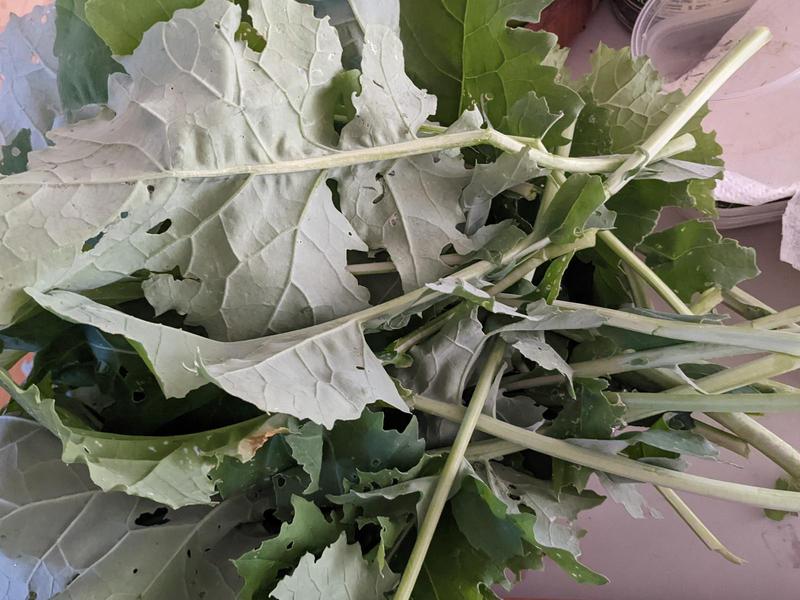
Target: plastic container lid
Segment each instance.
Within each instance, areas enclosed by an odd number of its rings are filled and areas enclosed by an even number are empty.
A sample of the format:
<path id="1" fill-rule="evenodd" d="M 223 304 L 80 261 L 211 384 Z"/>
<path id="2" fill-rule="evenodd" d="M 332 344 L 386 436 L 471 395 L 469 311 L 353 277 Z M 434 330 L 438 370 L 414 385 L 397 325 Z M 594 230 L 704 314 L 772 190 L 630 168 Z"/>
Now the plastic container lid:
<path id="1" fill-rule="evenodd" d="M 712 101 L 720 101 L 773 92 L 800 78 L 800 11 L 786 7 L 786 2 L 762 0 L 650 0 L 642 10 L 632 32 L 631 48 L 634 56 L 649 56 L 666 81 L 678 83 L 677 87 L 688 88 L 705 73 L 704 62 L 709 67 L 716 63 L 721 53 L 745 34 L 749 26 L 739 26 L 743 16 L 750 11 L 746 23 L 759 23 L 772 24 L 773 40 L 753 58 L 718 92 Z"/>

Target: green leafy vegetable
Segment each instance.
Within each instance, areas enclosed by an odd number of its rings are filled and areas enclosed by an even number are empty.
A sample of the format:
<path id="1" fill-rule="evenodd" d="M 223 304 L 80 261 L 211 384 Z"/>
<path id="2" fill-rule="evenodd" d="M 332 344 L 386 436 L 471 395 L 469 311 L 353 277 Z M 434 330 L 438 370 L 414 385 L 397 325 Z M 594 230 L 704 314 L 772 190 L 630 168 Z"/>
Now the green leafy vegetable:
<path id="1" fill-rule="evenodd" d="M 752 249 L 743 247 L 735 240 L 722 237 L 711 222 L 689 221 L 650 235 L 645 239 L 640 248 L 655 272 L 676 291 L 683 300 L 690 301 L 693 295 L 715 286 L 727 290 L 748 279 L 755 277 L 759 274 L 755 259 L 755 253 Z"/>
<path id="2" fill-rule="evenodd" d="M 558 69 L 550 64 L 556 48 L 555 35 L 509 25 L 509 21 L 538 21 L 541 11 L 550 3 L 546 0 L 525 3 L 514 0 L 486 3 L 479 0 L 436 1 L 401 0 L 401 32 L 410 76 L 421 86 L 435 94 L 439 101 L 435 118 L 449 124 L 474 103 L 483 104 L 492 123 L 500 125 L 518 101 L 529 98 L 528 94 L 532 90 L 545 99 L 548 112 L 562 115 L 549 131 L 554 141 L 559 141 L 561 133 L 573 120 L 583 106 L 580 98 L 569 88 L 557 82 Z M 517 130 L 513 133 L 533 136 L 538 132 Z M 528 125 L 525 121 L 516 120 L 516 125 Z"/>
<path id="3" fill-rule="evenodd" d="M 654 67 L 624 50 L 597 49 L 590 74 L 575 82 L 564 67 L 567 54 L 551 33 L 531 29 L 549 1 L 485 0 L 61 0 L 11 20 L 0 36 L 0 385 L 13 399 L 0 417 L 0 587 L 9 598 L 291 600 L 322 598 L 422 600 L 495 598 L 497 586 L 510 590 L 527 570 L 553 563 L 581 584 L 607 581 L 580 561 L 578 514 L 604 501 L 587 487 L 591 474 L 634 518 L 653 513 L 638 488 L 657 481 L 680 516 L 708 546 L 732 556 L 668 486 L 768 508 L 772 517 L 800 511 L 800 454 L 749 416 L 710 413 L 739 438 L 704 427 L 685 411 L 677 420 L 666 413 L 698 389 L 714 391 L 704 402 L 724 402 L 725 391 L 750 392 L 742 401 L 800 408 L 794 388 L 769 380 L 799 366 L 795 308 L 777 312 L 735 287 L 757 273 L 753 252 L 721 237 L 710 222 L 688 222 L 653 234 L 662 207 L 674 204 L 714 215 L 712 188 L 720 172 L 720 148 L 700 124 L 706 108 L 664 90 Z M 696 477 L 685 457 L 717 458 L 711 439 L 739 450 L 749 443 L 787 472 L 775 491 Z M 708 98 L 768 37 L 757 29 L 697 88 L 692 98 Z M 715 359 L 764 352 L 753 362 L 725 370 Z M 645 286 L 653 287 L 674 312 L 653 310 Z M 719 300 L 749 322 L 731 326 Z"/>

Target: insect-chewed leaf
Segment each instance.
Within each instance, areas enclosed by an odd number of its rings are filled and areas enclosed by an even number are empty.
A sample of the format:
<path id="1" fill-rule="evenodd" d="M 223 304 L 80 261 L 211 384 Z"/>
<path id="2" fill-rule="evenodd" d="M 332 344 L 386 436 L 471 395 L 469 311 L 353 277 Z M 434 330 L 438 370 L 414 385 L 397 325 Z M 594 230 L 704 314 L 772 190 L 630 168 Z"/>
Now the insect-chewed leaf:
<path id="1" fill-rule="evenodd" d="M 394 585 L 397 576 L 390 572 L 381 573 L 376 564 L 370 564 L 363 558 L 359 543 L 347 544 L 347 535 L 343 533 L 332 545 L 326 548 L 317 560 L 311 552 L 302 557 L 294 572 L 280 581 L 271 594 L 278 600 L 337 600 L 383 600 Z"/>
<path id="2" fill-rule="evenodd" d="M 232 395 L 253 404 L 266 412 L 280 412 L 330 426 L 337 420 L 358 418 L 365 406 L 380 400 L 401 410 L 408 410 L 393 382 L 365 342 L 361 326 L 357 321 L 344 319 L 286 333 L 239 342 L 218 342 L 188 332 L 135 318 L 70 292 L 55 292 L 44 294 L 28 291 L 40 305 L 69 321 L 92 325 L 108 333 L 125 336 L 140 353 L 158 379 L 167 397 L 183 397 L 190 391 L 212 382 Z"/>
<path id="3" fill-rule="evenodd" d="M 755 252 L 752 248 L 742 247 L 736 240 L 721 237 L 712 222 L 689 221 L 649 235 L 639 248 L 645 254 L 647 262 L 659 276 L 685 301 L 690 302 L 693 295 L 714 286 L 727 290 L 746 280 L 757 276 L 759 271 L 756 265 Z"/>
<path id="4" fill-rule="evenodd" d="M 118 493 L 104 493 L 92 485 L 83 465 L 65 465 L 60 459 L 59 441 L 42 426 L 23 419 L 1 417 L 0 422 L 0 532 L 0 571 L 8 598 L 50 598 L 55 594 L 66 600 L 81 600 L 132 594 L 144 600 L 193 600 L 204 595 L 221 600 L 234 600 L 241 585 L 230 561 L 254 543 L 254 538 L 242 535 L 236 525 L 258 518 L 260 512 L 243 497 L 227 501 L 214 508 L 193 507 L 172 511 L 149 500 Z"/>
<path id="5" fill-rule="evenodd" d="M 0 386 L 29 414 L 46 427 L 61 440 L 63 447 L 62 459 L 67 463 L 85 463 L 93 482 L 105 491 L 122 491 L 176 508 L 189 505 L 212 504 L 212 499 L 216 494 L 215 483 L 210 474 L 226 455 L 245 462 L 274 435 L 287 432 L 285 415 L 260 417 L 224 428 L 179 436 L 146 436 L 124 435 L 93 431 L 90 427 L 58 409 L 54 400 L 43 397 L 37 386 L 20 389 L 4 371 L 0 371 Z"/>
<path id="6" fill-rule="evenodd" d="M 175 309 L 188 315 L 188 322 L 203 325 L 215 339 L 241 339 L 314 324 L 363 308 L 367 293 L 345 269 L 347 250 L 365 248 L 343 216 L 334 208 L 324 174 L 314 171 L 257 176 L 244 174 L 248 166 L 316 156 L 331 152 L 336 142 L 329 89 L 340 70 L 340 45 L 335 29 L 313 16 L 311 7 L 288 0 L 250 3 L 256 27 L 270 27 L 269 43 L 259 55 L 234 39 L 240 20 L 240 8 L 223 0 L 209 0 L 193 10 L 178 10 L 170 20 L 152 26 L 132 55 L 120 58 L 128 73 L 110 77 L 109 111 L 49 134 L 56 145 L 31 156 L 29 172 L 1 180 L 0 206 L 14 205 L 14 220 L 3 224 L 4 251 L 0 255 L 4 284 L 0 293 L 0 323 L 9 323 L 24 300 L 20 290 L 29 284 L 43 290 L 55 287 L 82 290 L 107 284 L 140 269 L 161 273 L 180 272 L 180 277 L 156 276 L 145 285 L 148 298 L 160 311 Z"/>

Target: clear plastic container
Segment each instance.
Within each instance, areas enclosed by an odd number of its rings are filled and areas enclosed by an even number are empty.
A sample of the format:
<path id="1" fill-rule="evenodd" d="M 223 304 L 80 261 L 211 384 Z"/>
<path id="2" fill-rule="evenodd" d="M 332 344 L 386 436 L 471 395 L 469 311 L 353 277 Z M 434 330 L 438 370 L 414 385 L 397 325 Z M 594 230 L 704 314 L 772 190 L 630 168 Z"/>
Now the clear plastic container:
<path id="1" fill-rule="evenodd" d="M 690 90 L 733 44 L 755 25 L 767 25 L 773 33 L 773 39 L 726 83 L 709 103 L 711 113 L 705 122 L 706 126 L 717 131 L 718 140 L 724 149 L 726 168 L 773 189 L 793 189 L 800 185 L 800 173 L 796 167 L 800 160 L 800 112 L 796 107 L 800 105 L 800 9 L 794 0 L 650 0 L 642 11 L 633 29 L 631 47 L 634 56 L 648 56 L 666 80 L 668 89 Z M 775 201 L 762 205 L 720 210 L 722 220 L 720 225 L 743 226 L 759 220 L 780 218 Z"/>

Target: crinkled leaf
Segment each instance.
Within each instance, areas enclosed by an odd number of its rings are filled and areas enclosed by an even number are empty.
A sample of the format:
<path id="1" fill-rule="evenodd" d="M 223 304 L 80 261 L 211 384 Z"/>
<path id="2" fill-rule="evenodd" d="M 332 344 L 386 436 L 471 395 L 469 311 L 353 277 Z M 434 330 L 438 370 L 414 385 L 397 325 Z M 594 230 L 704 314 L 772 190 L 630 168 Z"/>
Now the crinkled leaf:
<path id="1" fill-rule="evenodd" d="M 526 98 L 532 90 L 542 98 L 546 98 L 548 113 L 564 115 L 550 128 L 549 136 L 555 146 L 562 141 L 561 133 L 574 120 L 582 105 L 580 98 L 570 89 L 557 83 L 558 69 L 548 64 L 548 57 L 557 48 L 555 35 L 508 24 L 521 21 L 537 22 L 548 1 L 524 2 L 517 0 L 502 0 L 495 2 L 480 0 L 401 0 L 401 33 L 409 73 L 416 83 L 435 94 L 439 101 L 436 119 L 449 124 L 474 103 L 484 106 L 491 123 L 498 127 L 519 100 Z M 517 131 L 523 135 L 534 135 L 538 132 Z"/>
<path id="2" fill-rule="evenodd" d="M 623 440 L 630 444 L 643 443 L 655 448 L 678 454 L 687 454 L 707 458 L 716 458 L 719 454 L 717 448 L 702 436 L 691 431 L 652 428 L 647 430 L 634 432 L 627 432 L 619 435 L 615 439 Z"/>
<path id="3" fill-rule="evenodd" d="M 580 512 L 599 505 L 604 498 L 590 491 L 577 492 L 569 489 L 562 490 L 558 497 L 552 489 L 549 481 L 540 480 L 510 467 L 493 462 L 485 464 L 485 474 L 487 483 L 496 496 L 505 503 L 509 514 L 520 514 L 522 505 L 531 509 L 537 514 L 532 530 L 536 541 L 544 547 L 566 550 L 574 556 L 581 555 L 578 543 L 578 531 L 574 522 Z"/>
<path id="4" fill-rule="evenodd" d="M 514 523 L 506 517 L 507 506 L 495 496 L 488 486 L 479 479 L 469 477 L 465 479 L 458 494 L 451 499 L 451 511 L 462 533 L 472 546 L 501 563 L 505 563 L 514 556 L 523 554 L 522 534 Z"/>
<path id="5" fill-rule="evenodd" d="M 259 539 L 236 527 L 244 522 L 259 520 L 251 502 L 241 498 L 222 503 L 217 508 L 195 507 L 172 511 L 153 502 L 119 493 L 104 493 L 92 485 L 83 465 L 65 465 L 60 459 L 59 441 L 44 428 L 30 421 L 6 417 L 0 420 L 0 521 L 0 584 L 10 598 L 49 598 L 56 594 L 65 600 L 103 599 L 131 594 L 143 600 L 194 600 L 202 595 L 222 600 L 233 600 L 241 584 L 230 563 L 231 559 L 256 543 Z"/>
<path id="6" fill-rule="evenodd" d="M 301 0 L 315 7 L 315 13 L 319 16 L 329 16 L 333 25 L 337 28 L 343 47 L 343 61 L 346 67 L 357 67 L 360 62 L 364 44 L 364 39 L 367 27 L 371 25 L 382 25 L 395 32 L 399 31 L 400 8 L 398 0 Z"/>
<path id="7" fill-rule="evenodd" d="M 604 379 L 581 379 L 576 381 L 576 396 L 568 401 L 545 431 L 550 437 L 568 438 L 608 439 L 616 428 L 620 426 L 625 412 L 625 406 L 618 400 L 612 402 L 609 396 L 602 393 L 608 384 Z"/>
<path id="8" fill-rule="evenodd" d="M 651 518 L 662 519 L 661 513 L 649 505 L 643 495 L 639 492 L 640 483 L 628 480 L 609 474 L 598 472 L 597 474 L 600 481 L 606 491 L 613 501 L 622 505 L 631 517 L 638 519 L 644 519 L 648 514 Z"/>
<path id="9" fill-rule="evenodd" d="M 396 370 L 396 377 L 403 386 L 421 395 L 445 402 L 459 404 L 487 338 L 477 317 L 477 308 L 459 310 L 437 333 L 413 348 L 410 353 L 413 359 L 412 365 L 408 368 Z M 455 435 L 459 425 L 443 419 L 425 416 L 421 421 L 425 440 L 429 447 L 445 446 Z"/>
<path id="10" fill-rule="evenodd" d="M 644 57 L 632 58 L 629 49 L 613 50 L 601 44 L 592 57 L 592 71 L 576 86 L 586 105 L 578 118 L 573 138 L 572 154 L 578 156 L 631 152 L 663 121 L 683 98 L 682 92 L 663 93 L 661 79 L 652 64 Z M 607 207 L 617 213 L 615 235 L 634 250 L 654 228 L 662 207 L 672 205 L 697 209 L 706 214 L 717 214 L 712 192 L 716 181 L 707 178 L 712 172 L 705 167 L 721 167 L 721 149 L 715 141 L 715 135 L 702 131 L 701 122 L 708 111 L 702 108 L 685 126 L 681 133 L 691 133 L 696 141 L 695 149 L 681 154 L 678 158 L 698 164 L 697 178 L 673 182 L 654 179 L 638 179 L 630 182 L 607 202 Z M 626 283 L 614 277 L 620 259 L 601 247 L 602 259 L 595 274 L 595 283 L 601 300 L 608 305 L 622 304 L 630 299 Z M 676 179 L 666 172 L 665 179 Z M 650 173 L 651 177 L 659 177 L 658 173 Z"/>
<path id="11" fill-rule="evenodd" d="M 210 475 L 226 455 L 245 462 L 274 435 L 288 431 L 285 426 L 286 418 L 280 415 L 269 418 L 265 416 L 225 428 L 180 436 L 151 437 L 119 435 L 94 431 L 70 415 L 58 410 L 53 400 L 42 397 L 38 388 L 34 385 L 24 390 L 18 387 L 7 373 L 0 371 L 0 384 L 25 411 L 59 438 L 63 444 L 62 460 L 67 463 L 82 463 L 87 466 L 92 481 L 104 491 L 122 491 L 128 494 L 145 498 L 176 508 L 194 504 L 210 504 L 216 492 L 214 478 Z"/>
<path id="12" fill-rule="evenodd" d="M 267 597 L 278 581 L 281 571 L 294 567 L 298 560 L 308 551 L 320 551 L 339 537 L 340 527 L 337 522 L 328 520 L 314 504 L 296 495 L 292 500 L 294 516 L 291 522 L 283 523 L 278 534 L 274 537 L 263 542 L 260 547 L 245 554 L 235 560 L 236 569 L 244 580 L 243 587 L 238 598 L 245 600 Z"/>
<path id="13" fill-rule="evenodd" d="M 451 244 L 461 253 L 471 249 L 467 239 L 456 227 L 466 220 L 459 199 L 470 178 L 461 158 L 440 154 L 358 165 L 341 171 L 339 189 L 342 210 L 370 249 L 384 248 L 388 251 L 400 274 L 404 290 L 410 291 L 445 274 L 451 268 L 439 258 L 443 249 Z M 362 60 L 361 93 L 352 99 L 357 115 L 342 130 L 342 146 L 349 149 L 377 146 L 416 139 L 419 128 L 436 108 L 436 98 L 417 88 L 405 74 L 402 46 L 393 33 L 385 28 L 369 27 Z"/>
<path id="14" fill-rule="evenodd" d="M 601 326 L 607 320 L 592 309 L 564 310 L 548 304 L 542 299 L 528 304 L 524 318 L 507 326 L 503 326 L 491 331 L 491 333 L 501 333 L 505 331 L 536 331 L 594 329 Z"/>
<path id="15" fill-rule="evenodd" d="M 504 304 L 491 295 L 487 292 L 467 281 L 456 277 L 447 277 L 426 286 L 431 289 L 444 294 L 449 294 L 464 299 L 489 311 L 495 313 L 513 315 L 518 315 L 516 309 Z"/>
<path id="16" fill-rule="evenodd" d="M 428 551 L 423 569 L 418 578 L 413 594 L 414 600 L 437 600 L 455 598 L 467 600 L 484 600 L 497 598 L 490 588 L 495 584 L 507 582 L 506 566 L 496 559 L 474 548 L 464 536 L 449 508 L 445 508 Z M 535 557 L 527 566 L 537 566 Z"/>
<path id="17" fill-rule="evenodd" d="M 59 70 L 59 62 L 53 52 L 53 44 L 56 33 L 56 9 L 51 6 L 37 6 L 21 18 L 12 12 L 5 27 L 0 34 L 0 74 L 2 78 L 0 89 L 0 143 L 4 148 L 5 170 L 0 171 L 4 176 L 17 171 L 10 170 L 5 148 L 11 153 L 16 146 L 21 152 L 24 148 L 19 145 L 22 130 L 28 130 L 28 145 L 34 149 L 44 148 L 48 144 L 45 136 L 62 112 L 61 102 L 59 98 L 56 77 Z"/>
<path id="18" fill-rule="evenodd" d="M 369 563 L 363 558 L 359 544 L 347 544 L 347 536 L 343 533 L 332 545 L 327 547 L 317 560 L 311 552 L 303 556 L 292 574 L 280 580 L 271 595 L 278 600 L 382 600 L 394 585 L 397 578 L 392 572 L 382 573 L 376 565 Z"/>
<path id="19" fill-rule="evenodd" d="M 560 354 L 546 342 L 544 333 L 540 331 L 515 331 L 510 327 L 506 327 L 501 335 L 506 342 L 521 353 L 525 358 L 537 364 L 542 368 L 548 370 L 556 370 L 565 376 L 571 387 L 573 370 Z"/>
<path id="20" fill-rule="evenodd" d="M 525 136 L 537 138 L 543 138 L 551 128 L 558 122 L 562 115 L 558 113 L 551 112 L 547 99 L 533 91 L 529 91 L 511 106 L 501 125 L 501 129 L 509 135 Z"/>
<path id="21" fill-rule="evenodd" d="M 323 452 L 323 429 L 314 422 L 309 421 L 305 423 L 285 439 L 291 451 L 292 458 L 298 463 L 309 476 L 310 483 L 303 493 L 308 494 L 314 493 L 319 489 Z"/>
<path id="22" fill-rule="evenodd" d="M 753 249 L 741 246 L 735 239 L 721 237 L 712 222 L 688 221 L 662 231 L 651 234 L 644 240 L 639 249 L 645 256 L 648 264 L 660 278 L 666 282 L 684 301 L 689 302 L 694 294 L 702 292 L 711 287 L 716 287 L 728 290 L 745 280 L 753 278 L 759 274 Z"/>
<path id="23" fill-rule="evenodd" d="M 325 494 L 340 494 L 346 491 L 350 486 L 368 478 L 370 474 L 391 470 L 395 472 L 407 471 L 418 465 L 423 456 L 426 443 L 420 437 L 416 418 L 412 418 L 402 431 L 385 427 L 383 411 L 374 411 L 367 408 L 358 419 L 339 423 L 329 431 L 324 432 L 324 451 L 321 457 L 321 486 Z"/>
<path id="24" fill-rule="evenodd" d="M 461 203 L 466 213 L 465 232 L 471 235 L 475 233 L 486 223 L 492 204 L 492 200 L 500 193 L 516 185 L 545 174 L 546 170 L 542 168 L 532 159 L 525 148 L 516 154 L 504 153 L 491 163 L 479 163 L 475 165 L 470 182 L 462 192 Z"/>
<path id="25" fill-rule="evenodd" d="M 188 332 L 139 319 L 91 301 L 82 296 L 68 292 L 37 293 L 30 291 L 39 304 L 69 321 L 95 326 L 108 333 L 125 336 L 151 368 L 167 397 L 182 397 L 210 381 L 227 392 L 268 412 L 281 412 L 329 426 L 338 419 L 356 419 L 366 405 L 381 400 L 401 410 L 408 410 L 394 384 L 366 343 L 359 323 L 352 320 L 330 322 L 310 328 L 241 342 L 217 342 Z"/>
<path id="26" fill-rule="evenodd" d="M 0 322 L 8 323 L 23 300 L 21 287 L 88 289 L 109 283 L 140 269 L 158 273 L 146 286 L 147 297 L 161 311 L 172 309 L 188 314 L 188 323 L 203 325 L 214 338 L 239 339 L 300 327 L 349 313 L 365 305 L 366 292 L 345 269 L 347 250 L 365 248 L 343 216 L 333 206 L 324 174 L 313 171 L 261 176 L 225 175 L 225 168 L 305 158 L 326 153 L 335 142 L 329 86 L 340 70 L 338 37 L 330 25 L 313 17 L 311 8 L 288 0 L 250 6 L 257 29 L 272 27 L 269 43 L 262 54 L 255 54 L 233 39 L 240 20 L 239 7 L 222 0 L 209 0 L 193 10 L 178 10 L 170 21 L 152 26 L 132 55 L 121 58 L 130 75 L 113 75 L 109 110 L 50 135 L 57 145 L 38 154 L 27 173 L 1 180 L 0 205 L 14 200 L 16 216 L 12 234 L 6 233 L 0 263 L 7 280 L 0 296 Z M 38 214 L 49 226 L 34 227 Z M 197 37 L 198 43 L 187 47 L 185 40 Z M 82 251 L 90 238 L 96 243 Z"/>

